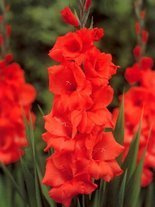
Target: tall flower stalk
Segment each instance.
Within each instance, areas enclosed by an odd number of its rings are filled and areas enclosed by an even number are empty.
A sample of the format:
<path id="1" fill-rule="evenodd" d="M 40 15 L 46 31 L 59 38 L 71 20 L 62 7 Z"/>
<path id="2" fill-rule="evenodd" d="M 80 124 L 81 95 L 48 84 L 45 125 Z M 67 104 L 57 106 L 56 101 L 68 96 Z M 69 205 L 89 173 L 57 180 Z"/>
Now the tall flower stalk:
<path id="1" fill-rule="evenodd" d="M 9 8 L 5 3 L 5 0 L 2 0 L 1 3 L 0 8 L 1 12 L 0 17 L 0 50 L 1 48 L 0 57 L 3 58 L 4 58 L 7 53 L 8 53 L 9 45 L 9 39 L 11 32 L 11 26 L 8 24 L 7 23 L 6 17 L 7 11 Z"/>
<path id="2" fill-rule="evenodd" d="M 14 162 L 20 159 L 23 154 L 23 147 L 27 146 L 26 132 L 23 117 L 25 116 L 26 119 L 29 119 L 30 113 L 34 120 L 34 116 L 31 110 L 32 103 L 36 96 L 36 92 L 33 86 L 27 83 L 26 83 L 23 70 L 18 63 L 13 61 L 13 55 L 8 51 L 9 45 L 9 39 L 11 31 L 11 25 L 7 24 L 6 17 L 8 8 L 5 4 L 4 0 L 1 1 L 0 30 L 0 80 L 0 135 L 0 162 L 5 164 L 9 164 Z"/>
<path id="3" fill-rule="evenodd" d="M 153 67 L 153 59 L 149 57 L 145 56 L 145 52 L 146 46 L 148 39 L 148 31 L 144 28 L 145 22 L 145 18 L 146 12 L 143 8 L 143 1 L 139 0 L 135 2 L 135 8 L 137 19 L 135 26 L 136 33 L 137 37 L 137 44 L 133 51 L 136 61 L 134 64 L 126 69 L 125 76 L 126 79 L 129 83 L 131 87 L 124 95 L 125 103 L 125 138 L 124 143 L 125 149 L 124 158 L 127 154 L 129 149 L 130 143 L 131 145 L 133 135 L 136 131 L 138 127 L 141 116 L 143 113 L 143 121 L 138 152 L 137 163 L 141 159 L 144 151 L 146 150 L 144 161 L 143 171 L 141 181 L 141 185 L 144 187 L 148 185 L 152 182 L 153 178 L 153 170 L 155 167 L 155 111 L 154 107 L 155 97 L 155 83 L 154 85 L 155 72 L 152 67 Z"/>
<path id="4" fill-rule="evenodd" d="M 90 6 L 90 1 L 80 1 L 80 8 L 79 17 L 74 15 L 68 7 L 61 12 L 64 22 L 80 28 L 74 32 L 70 32 L 62 36 L 58 37 L 54 46 L 49 52 L 49 56 L 58 63 L 48 69 L 49 75 L 49 89 L 54 95 L 54 102 L 50 113 L 44 117 L 45 121 L 45 127 L 46 131 L 43 135 L 43 139 L 47 144 L 46 151 L 54 148 L 54 153 L 47 159 L 45 175 L 43 179 L 43 183 L 51 187 L 49 194 L 56 202 L 61 203 L 67 207 L 71 205 L 72 198 L 80 194 L 90 194 L 98 187 L 97 180 L 102 179 L 108 182 L 116 176 L 120 175 L 122 171 L 116 160 L 124 148 L 116 142 L 113 136 L 112 132 L 105 132 L 106 128 L 113 128 L 112 115 L 107 107 L 111 102 L 113 98 L 113 90 L 109 84 L 109 80 L 117 71 L 118 67 L 113 64 L 111 54 L 104 53 L 97 49 L 94 42 L 99 41 L 104 34 L 103 29 L 97 28 L 87 29 L 85 26 Z"/>

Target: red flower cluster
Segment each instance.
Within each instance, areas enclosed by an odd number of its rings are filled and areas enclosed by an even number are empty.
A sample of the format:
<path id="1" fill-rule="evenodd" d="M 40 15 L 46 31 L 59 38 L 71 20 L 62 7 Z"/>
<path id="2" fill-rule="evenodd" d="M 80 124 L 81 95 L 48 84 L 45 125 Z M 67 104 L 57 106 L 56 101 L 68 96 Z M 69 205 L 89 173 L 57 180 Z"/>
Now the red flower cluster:
<path id="1" fill-rule="evenodd" d="M 140 159 L 143 152 L 146 146 L 147 146 L 146 156 L 145 157 L 143 173 L 142 178 L 142 186 L 148 185 L 152 180 L 153 173 L 151 171 L 152 168 L 155 168 L 155 110 L 154 106 L 155 100 L 155 72 L 151 69 L 153 65 L 153 60 L 148 57 L 142 57 L 139 61 L 129 68 L 127 68 L 125 76 L 130 84 L 138 83 L 138 85 L 132 87 L 125 95 L 125 107 L 126 131 L 125 142 L 124 144 L 127 152 L 133 136 L 133 135 L 137 129 L 140 118 L 143 110 L 143 119 L 142 130 L 140 140 L 139 152 L 138 159 Z"/>
<path id="2" fill-rule="evenodd" d="M 16 63 L 12 61 L 12 55 L 7 55 L 4 60 L 0 60 L 0 162 L 7 164 L 17 161 L 21 156 L 23 152 L 22 148 L 27 145 L 24 123 L 23 119 L 24 113 L 28 119 L 31 109 L 31 104 L 34 100 L 36 95 L 35 89 L 29 84 L 25 83 L 24 73 L 20 66 Z"/>
<path id="3" fill-rule="evenodd" d="M 124 157 L 127 155 L 131 142 L 138 128 L 140 120 L 142 116 L 142 130 L 141 132 L 139 148 L 137 162 L 142 158 L 142 155 L 145 149 L 146 151 L 145 157 L 142 176 L 141 185 L 145 187 L 151 182 L 153 178 L 153 174 L 152 169 L 155 168 L 155 110 L 154 106 L 155 100 L 155 71 L 152 70 L 153 64 L 153 60 L 149 57 L 144 56 L 144 52 L 148 39 L 148 35 L 149 35 L 148 31 L 144 29 L 145 10 L 138 11 L 138 20 L 135 25 L 135 31 L 138 38 L 138 43 L 133 51 L 136 61 L 132 66 L 127 68 L 125 74 L 126 79 L 132 87 L 126 92 L 124 96 L 125 100 L 125 135 L 124 146 L 125 148 Z M 118 112 L 116 108 L 114 115 L 115 119 L 116 119 Z"/>
<path id="4" fill-rule="evenodd" d="M 116 73 L 117 67 L 112 62 L 112 58 L 110 54 L 102 53 L 95 47 L 94 42 L 99 40 L 103 35 L 103 30 L 98 28 L 90 29 L 83 28 L 75 32 L 71 32 L 58 38 L 55 45 L 50 51 L 49 56 L 61 64 L 49 67 L 49 87 L 51 92 L 54 93 L 54 103 L 51 113 L 45 117 L 45 128 L 47 132 L 43 134 L 43 138 L 47 145 L 46 150 L 54 148 L 54 154 L 50 156 L 47 162 L 46 170 L 43 183 L 52 187 L 49 193 L 52 198 L 58 202 L 63 204 L 69 206 L 73 197 L 79 194 L 88 194 L 95 190 L 97 186 L 93 181 L 95 179 L 103 179 L 108 182 L 114 177 L 121 174 L 122 171 L 116 161 L 116 157 L 122 152 L 123 148 L 115 140 L 111 132 L 104 132 L 104 128 L 113 126 L 111 114 L 106 107 L 111 103 L 113 96 L 113 90 L 108 83 L 112 75 Z"/>

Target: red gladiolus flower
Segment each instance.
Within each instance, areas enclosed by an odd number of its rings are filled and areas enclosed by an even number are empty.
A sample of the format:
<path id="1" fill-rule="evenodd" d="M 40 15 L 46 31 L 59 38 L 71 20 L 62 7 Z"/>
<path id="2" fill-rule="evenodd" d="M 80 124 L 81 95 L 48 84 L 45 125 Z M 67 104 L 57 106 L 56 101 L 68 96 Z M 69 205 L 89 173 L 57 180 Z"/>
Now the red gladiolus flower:
<path id="1" fill-rule="evenodd" d="M 138 65 L 137 63 L 132 66 L 134 67 L 130 67 L 126 69 L 125 77 L 126 79 L 130 84 L 135 83 L 139 81 L 140 81 L 142 74 L 142 72 L 139 68 L 139 63 Z"/>
<path id="2" fill-rule="evenodd" d="M 4 58 L 0 62 L 0 162 L 5 164 L 9 164 L 19 160 L 24 153 L 23 148 L 27 146 L 26 132 L 24 119 L 29 121 L 31 117 L 34 123 L 35 117 L 31 110 L 32 104 L 36 96 L 36 92 L 33 86 L 27 83 L 26 83 L 23 69 L 15 62 L 13 62 L 13 54 L 5 54 L 7 47 L 6 48 L 7 41 L 11 33 L 11 26 L 4 21 L 4 17 L 0 15 L 0 24 L 3 24 L 1 28 L 0 41 L 0 46 L 2 50 L 2 54 L 0 55 Z M 5 6 L 3 1 L 5 12 L 9 10 L 9 6 Z"/>
<path id="3" fill-rule="evenodd" d="M 45 116 L 45 127 L 46 131 L 43 135 L 43 139 L 47 144 L 45 151 L 49 150 L 50 148 L 54 148 L 54 153 L 47 161 L 46 170 L 43 182 L 52 188 L 49 193 L 54 200 L 65 205 L 66 207 L 70 206 L 72 198 L 80 194 L 88 194 L 94 191 L 98 185 L 93 184 L 93 179 L 103 179 L 109 181 L 122 173 L 122 171 L 116 161 L 116 157 L 123 151 L 123 147 L 116 143 L 111 133 L 102 132 L 107 127 L 113 127 L 112 113 L 106 108 L 111 102 L 113 98 L 113 90 L 109 84 L 109 80 L 116 72 L 118 67 L 112 63 L 112 57 L 110 54 L 102 53 L 95 47 L 94 42 L 99 40 L 103 35 L 103 30 L 98 28 L 92 29 L 83 28 L 74 32 L 71 32 L 57 39 L 56 43 L 50 51 L 49 56 L 61 64 L 49 67 L 49 89 L 54 95 L 53 107 L 50 114 Z"/>
<path id="4" fill-rule="evenodd" d="M 112 62 L 112 56 L 109 54 L 102 53 L 98 50 L 95 48 L 86 53 L 86 55 L 84 63 L 84 70 L 87 77 L 91 82 L 94 86 L 100 86 L 107 85 L 109 80 L 111 77 L 111 76 L 115 74 L 117 70 L 117 66 L 115 66 Z"/>
<path id="5" fill-rule="evenodd" d="M 61 12 L 62 17 L 65 23 L 72 25 L 76 27 L 80 26 L 79 25 L 79 22 L 75 15 L 74 15 L 69 7 L 65 7 L 67 8 L 64 8 Z"/>
<path id="6" fill-rule="evenodd" d="M 62 150 L 73 151 L 75 147 L 75 140 L 73 139 L 71 139 L 73 131 L 73 129 L 70 119 L 69 121 L 70 116 L 68 113 L 61 115 L 63 114 L 53 113 L 48 114 L 50 115 L 45 116 L 45 128 L 47 131 L 48 132 L 44 133 L 43 138 L 47 144 L 47 146 L 45 150 L 47 150 L 52 147 L 59 151 Z M 61 146 L 60 144 L 61 141 Z"/>
<path id="7" fill-rule="evenodd" d="M 56 153 L 51 156 L 47 161 L 46 170 L 45 176 L 43 180 L 43 183 L 52 187 L 51 191 L 48 194 L 58 202 L 63 204 L 67 207 L 69 207 L 71 203 L 72 197 L 73 197 L 79 194 L 89 194 L 93 192 L 96 188 L 98 186 L 92 183 L 89 175 L 86 171 L 85 166 L 80 164 L 78 160 L 77 161 L 75 155 L 67 152 L 59 152 L 61 153 Z M 52 175 L 51 177 L 51 173 L 52 171 Z"/>
<path id="8" fill-rule="evenodd" d="M 147 147 L 144 162 L 141 185 L 146 186 L 152 181 L 153 177 L 152 169 L 154 169 L 155 167 L 155 111 L 154 107 L 155 97 L 155 72 L 152 68 L 153 64 L 153 60 L 149 57 L 143 57 L 131 67 L 126 70 L 125 76 L 130 84 L 138 84 L 132 87 L 124 94 L 125 102 L 125 135 L 124 146 L 125 148 L 124 157 L 127 155 L 130 144 L 137 129 L 143 111 L 142 129 L 140 139 L 139 151 L 138 154 L 137 161 L 139 161 L 146 147 Z M 115 111 L 114 116 L 117 116 Z"/>
<path id="9" fill-rule="evenodd" d="M 5 60 L 0 61 L 0 119 L 0 135 L 1 133 L 0 142 L 0 162 L 7 164 L 17 161 L 23 154 L 23 147 L 27 146 L 27 143 L 23 118 L 25 114 L 25 118 L 29 119 L 29 114 L 31 114 L 33 119 L 34 117 L 31 111 L 31 105 L 34 100 L 36 95 L 36 91 L 31 85 L 26 83 L 25 80 L 23 71 L 20 66 L 16 63 L 10 63 L 13 59 L 12 55 L 10 54 L 5 57 Z"/>
<path id="10" fill-rule="evenodd" d="M 90 134 L 92 135 L 86 137 L 85 143 L 85 147 L 86 151 L 85 150 L 86 155 L 86 159 L 88 159 L 88 166 L 86 165 L 91 176 L 96 179 L 100 179 L 101 178 L 108 182 L 114 177 L 121 174 L 123 172 L 122 171 L 119 166 L 115 159 L 122 151 L 123 149 L 114 139 L 114 138 L 111 132 L 106 133 L 104 132 L 99 132 L 99 134 Z"/>
<path id="11" fill-rule="evenodd" d="M 69 63 L 71 64 L 56 66 L 52 66 L 54 67 L 49 68 L 50 90 L 56 95 L 55 103 L 54 104 L 63 111 L 68 110 L 73 110 L 75 107 L 80 109 L 84 107 L 88 108 L 92 104 L 92 100 L 90 96 L 92 90 L 91 85 L 87 79 L 86 81 L 85 75 L 79 66 L 73 63 Z M 64 102 L 65 99 L 65 104 Z"/>
<path id="12" fill-rule="evenodd" d="M 145 77 L 147 78 L 147 73 L 148 75 L 149 71 L 152 71 L 151 73 L 153 73 L 153 71 L 151 70 L 150 69 L 153 65 L 153 60 L 149 57 L 144 57 L 138 62 L 140 63 L 136 63 L 131 67 L 127 68 L 126 71 L 125 76 L 128 82 L 132 84 L 133 83 L 139 82 L 142 85 L 144 85 L 144 81 L 142 81 L 146 78 Z M 149 86 L 149 83 L 148 84 Z"/>
<path id="13" fill-rule="evenodd" d="M 71 120 L 73 128 L 73 134 L 76 134 L 77 132 L 78 131 L 82 133 L 90 133 L 96 126 L 109 127 L 113 127 L 112 119 L 111 114 L 106 107 L 109 105 L 112 100 L 113 96 L 113 90 L 110 86 L 106 86 L 106 87 L 101 88 L 94 93 L 96 94 L 92 95 L 92 96 L 95 101 L 91 108 L 86 110 L 75 110 L 72 112 L 71 113 Z"/>
<path id="14" fill-rule="evenodd" d="M 75 32 L 70 32 L 63 36 L 58 38 L 54 47 L 50 50 L 49 55 L 51 58 L 58 62 L 73 61 L 77 62 L 79 65 L 83 61 L 85 57 L 85 53 L 91 49 L 94 48 L 94 41 L 99 40 L 102 36 L 101 32 L 97 35 L 96 29 L 90 29 L 85 28 L 78 30 Z"/>

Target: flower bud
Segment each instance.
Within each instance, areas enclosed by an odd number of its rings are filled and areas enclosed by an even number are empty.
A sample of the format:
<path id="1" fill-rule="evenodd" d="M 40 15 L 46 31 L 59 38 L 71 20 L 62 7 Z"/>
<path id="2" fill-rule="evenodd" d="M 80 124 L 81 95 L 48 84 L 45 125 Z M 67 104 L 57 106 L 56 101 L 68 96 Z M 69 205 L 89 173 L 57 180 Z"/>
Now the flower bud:
<path id="1" fill-rule="evenodd" d="M 139 58 L 141 54 L 141 50 L 142 50 L 140 46 L 138 45 L 134 48 L 133 53 L 136 58 Z"/>
<path id="2" fill-rule="evenodd" d="M 67 8 L 64 8 L 61 12 L 62 17 L 65 23 L 72 25 L 76 27 L 80 26 L 79 25 L 79 22 L 77 18 L 73 13 L 69 7 L 65 7 Z"/>
<path id="3" fill-rule="evenodd" d="M 85 5 L 85 10 L 88 10 L 90 7 L 92 3 L 92 0 L 86 0 Z"/>
<path id="4" fill-rule="evenodd" d="M 146 43 L 148 40 L 148 35 L 149 37 L 148 31 L 144 30 L 142 32 L 142 39 L 143 43 Z"/>

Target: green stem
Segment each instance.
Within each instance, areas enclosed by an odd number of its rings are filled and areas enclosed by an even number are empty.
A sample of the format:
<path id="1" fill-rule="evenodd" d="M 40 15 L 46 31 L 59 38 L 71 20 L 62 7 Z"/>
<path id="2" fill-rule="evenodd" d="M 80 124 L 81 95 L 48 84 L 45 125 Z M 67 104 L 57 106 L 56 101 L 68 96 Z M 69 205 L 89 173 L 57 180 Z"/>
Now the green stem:
<path id="1" fill-rule="evenodd" d="M 140 26 L 140 31 L 138 35 L 137 36 L 137 41 L 139 46 L 141 46 L 141 57 L 138 58 L 140 59 L 145 53 L 146 45 L 147 44 L 142 41 L 142 31 L 143 31 L 145 27 L 145 23 L 144 18 L 141 17 L 141 13 L 143 10 L 143 5 L 144 1 L 142 0 L 136 0 L 134 6 L 136 17 L 138 22 Z"/>
<path id="2" fill-rule="evenodd" d="M 4 58 L 7 53 L 8 49 L 8 39 L 6 29 L 6 7 L 5 0 L 1 0 L 1 6 L 2 16 L 3 18 L 0 26 L 0 30 L 4 41 L 2 45 L 1 46 L 1 57 Z"/>
<path id="3" fill-rule="evenodd" d="M 86 11 L 85 8 L 85 6 L 86 0 L 79 0 L 79 13 L 80 27 L 83 28 L 84 28 L 87 22 L 87 20 L 89 16 L 90 10 Z"/>

